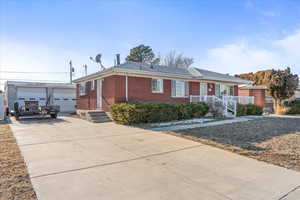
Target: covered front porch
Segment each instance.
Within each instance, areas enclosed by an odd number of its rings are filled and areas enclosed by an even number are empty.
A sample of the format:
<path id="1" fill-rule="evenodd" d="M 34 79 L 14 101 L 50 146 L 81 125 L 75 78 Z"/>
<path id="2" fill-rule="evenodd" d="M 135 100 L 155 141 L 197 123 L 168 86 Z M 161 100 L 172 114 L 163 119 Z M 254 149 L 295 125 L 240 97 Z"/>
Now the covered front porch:
<path id="1" fill-rule="evenodd" d="M 222 95 L 224 96 L 208 95 L 190 95 L 190 101 L 191 103 L 204 102 L 210 104 L 218 104 L 223 105 L 224 115 L 224 116 L 229 117 L 236 117 L 237 113 L 237 105 L 240 104 L 254 104 L 254 97 L 250 96 L 230 96 Z"/>

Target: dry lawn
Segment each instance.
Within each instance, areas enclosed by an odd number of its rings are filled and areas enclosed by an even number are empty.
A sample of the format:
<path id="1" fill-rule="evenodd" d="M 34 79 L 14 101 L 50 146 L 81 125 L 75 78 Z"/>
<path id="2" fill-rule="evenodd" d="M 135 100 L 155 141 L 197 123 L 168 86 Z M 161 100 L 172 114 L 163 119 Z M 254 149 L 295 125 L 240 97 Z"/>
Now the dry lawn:
<path id="1" fill-rule="evenodd" d="M 223 125 L 211 127 L 204 127 L 174 132 L 168 132 L 171 134 L 183 137 L 206 144 L 234 152 L 243 155 L 290 169 L 292 169 L 300 172 L 300 119 L 275 118 L 269 119 L 260 119 L 244 122 Z"/>
<path id="2" fill-rule="evenodd" d="M 9 125 L 5 124 L 0 124 L 0 200 L 37 200 L 36 195 L 34 191 L 28 174 L 26 166 L 22 157 L 19 149 L 16 143 L 16 141 L 10 129 Z"/>

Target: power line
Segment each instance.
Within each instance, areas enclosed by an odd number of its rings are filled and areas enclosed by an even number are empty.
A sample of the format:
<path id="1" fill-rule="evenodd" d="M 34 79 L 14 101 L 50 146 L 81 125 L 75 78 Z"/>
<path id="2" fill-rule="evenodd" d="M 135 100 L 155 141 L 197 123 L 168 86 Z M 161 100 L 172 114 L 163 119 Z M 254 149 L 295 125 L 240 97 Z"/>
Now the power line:
<path id="1" fill-rule="evenodd" d="M 41 74 L 45 74 L 43 73 L 47 74 L 51 74 L 49 73 L 54 74 L 59 74 L 57 73 L 63 74 L 67 74 L 70 72 L 33 72 L 19 71 L 0 71 L 0 73 L 26 73 L 26 74 L 30 73 Z"/>
<path id="2" fill-rule="evenodd" d="M 67 81 L 55 80 L 41 80 L 27 79 L 10 79 L 0 78 L 0 80 L 7 81 L 31 81 L 46 82 L 63 82 L 63 83 Z"/>

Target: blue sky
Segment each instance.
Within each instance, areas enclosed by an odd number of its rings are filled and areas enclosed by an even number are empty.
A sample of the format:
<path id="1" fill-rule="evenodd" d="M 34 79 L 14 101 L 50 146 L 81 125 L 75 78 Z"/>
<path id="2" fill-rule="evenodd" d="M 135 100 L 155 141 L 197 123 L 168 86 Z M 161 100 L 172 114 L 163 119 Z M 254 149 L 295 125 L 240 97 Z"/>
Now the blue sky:
<path id="1" fill-rule="evenodd" d="M 97 71 L 98 67 L 89 60 L 89 56 L 94 56 L 98 53 L 103 53 L 103 62 L 105 66 L 111 66 L 114 61 L 114 55 L 119 52 L 123 60 L 131 48 L 140 44 L 150 45 L 157 54 L 166 55 L 171 49 L 194 58 L 195 62 L 193 66 L 230 74 L 261 70 L 267 68 L 280 68 L 291 65 L 293 72 L 300 74 L 300 6 L 300 1 L 294 0 L 236 0 L 232 1 L 210 0 L 195 1 L 191 0 L 182 1 L 170 0 L 135 0 L 88 1 L 62 0 L 42 1 L 0 0 L 0 71 L 15 71 L 64 72 L 68 71 L 68 63 L 71 58 L 75 67 L 75 77 L 83 76 L 83 65 L 87 64 L 89 73 Z M 0 79 L 27 79 L 68 81 L 68 74 L 12 74 L 0 73 Z"/>

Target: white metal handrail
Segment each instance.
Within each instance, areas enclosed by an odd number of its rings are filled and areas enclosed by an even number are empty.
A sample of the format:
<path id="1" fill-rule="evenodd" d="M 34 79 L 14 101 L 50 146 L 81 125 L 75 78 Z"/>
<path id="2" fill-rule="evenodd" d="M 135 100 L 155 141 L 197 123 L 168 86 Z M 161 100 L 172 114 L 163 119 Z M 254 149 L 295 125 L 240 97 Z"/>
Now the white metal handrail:
<path id="1" fill-rule="evenodd" d="M 225 116 L 229 116 L 229 112 L 232 112 L 233 116 L 236 117 L 237 111 L 237 101 L 233 99 L 229 98 L 222 98 L 222 99 L 218 97 L 213 95 L 209 96 L 194 95 L 190 95 L 190 102 L 192 103 L 199 102 L 212 103 L 216 102 L 220 102 L 224 105 L 225 109 L 224 110 L 224 114 Z"/>
<path id="2" fill-rule="evenodd" d="M 254 104 L 254 96 L 222 96 L 222 99 L 226 101 L 227 100 L 231 100 L 235 101 L 239 104 Z"/>

